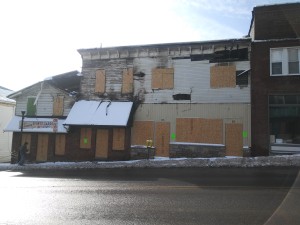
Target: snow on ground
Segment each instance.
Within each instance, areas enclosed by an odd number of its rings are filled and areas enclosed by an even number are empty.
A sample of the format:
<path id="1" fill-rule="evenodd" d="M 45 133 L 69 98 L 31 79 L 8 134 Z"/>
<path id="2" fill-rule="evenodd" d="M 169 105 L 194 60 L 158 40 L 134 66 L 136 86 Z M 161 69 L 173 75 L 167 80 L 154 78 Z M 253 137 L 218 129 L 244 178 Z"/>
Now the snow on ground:
<path id="1" fill-rule="evenodd" d="M 34 163 L 29 163 L 24 166 L 20 166 L 16 164 L 4 163 L 0 163 L 0 171 L 7 170 L 12 170 L 16 171 L 23 170 L 36 170 L 43 169 L 47 170 L 56 169 L 65 169 L 69 170 L 74 169 L 93 169 L 104 168 L 102 169 L 111 168 L 169 168 L 174 167 L 178 168 L 191 167 L 260 167 L 283 166 L 295 166 L 300 167 L 300 155 L 285 155 L 286 156 L 250 157 L 231 157 L 209 158 L 175 158 L 159 157 L 155 157 L 155 159 L 150 159 L 123 161 L 112 161 L 108 162 L 102 161 L 70 162 L 56 162 Z"/>

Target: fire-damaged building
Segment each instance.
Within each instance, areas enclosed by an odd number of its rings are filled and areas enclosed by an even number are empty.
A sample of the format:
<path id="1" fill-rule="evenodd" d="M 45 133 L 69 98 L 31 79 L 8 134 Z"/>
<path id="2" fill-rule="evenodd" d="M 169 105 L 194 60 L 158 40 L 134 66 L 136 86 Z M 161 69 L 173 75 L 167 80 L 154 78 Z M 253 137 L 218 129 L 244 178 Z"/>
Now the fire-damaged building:
<path id="1" fill-rule="evenodd" d="M 251 55 L 251 102 L 252 106 L 251 110 L 252 130 L 252 156 L 279 154 L 291 154 L 300 152 L 300 66 L 299 62 L 300 54 L 300 3 L 284 4 L 254 7 L 253 12 L 253 17 L 249 33 L 252 38 Z"/>
<path id="2" fill-rule="evenodd" d="M 51 77 L 9 95 L 8 97 L 16 100 L 16 106 L 15 115 L 4 130 L 7 132 L 13 132 L 12 153 L 11 162 L 16 162 L 18 158 L 18 149 L 21 144 L 28 142 L 28 147 L 29 151 L 26 158 L 30 161 L 58 161 L 75 158 L 81 158 L 80 153 L 72 150 L 74 146 L 72 140 L 68 136 L 72 136 L 72 133 L 68 133 L 68 127 L 63 124 L 72 107 L 77 100 L 80 87 L 81 74 L 77 71 L 73 71 L 62 74 Z"/>
<path id="3" fill-rule="evenodd" d="M 158 44 L 137 46 L 127 46 L 78 50 L 82 58 L 81 101 L 77 102 L 64 123 L 71 129 L 81 129 L 90 144 L 87 149 L 95 159 L 106 159 L 111 160 L 118 159 L 137 158 L 145 149 L 146 143 L 152 143 L 155 149 L 155 156 L 180 157 L 213 157 L 229 155 L 243 156 L 243 147 L 250 146 L 250 86 L 249 82 L 250 68 L 249 56 L 250 50 L 250 38 L 200 42 Z M 112 117 L 106 123 L 98 121 L 93 115 L 99 111 L 103 111 L 104 117 Z M 113 122 L 123 118 L 129 118 L 126 124 L 114 124 Z M 124 109 L 117 107 L 123 103 Z M 114 104 L 117 112 L 112 108 Z M 91 118 L 86 120 L 81 117 Z M 80 109 L 85 110 L 80 113 Z"/>
<path id="4" fill-rule="evenodd" d="M 75 71 L 55 76 L 11 94 L 9 97 L 16 100 L 16 114 L 5 130 L 13 132 L 13 153 L 12 162 L 16 162 L 18 146 L 26 141 L 29 143 L 30 154 L 27 158 L 31 161 L 72 161 L 95 160 L 123 160 L 147 157 L 147 149 L 157 156 L 182 157 L 215 157 L 228 155 L 243 156 L 243 148 L 250 146 L 250 68 L 249 55 L 251 42 L 249 38 L 200 42 L 178 43 L 87 49 L 78 50 L 82 58 L 82 72 Z"/>

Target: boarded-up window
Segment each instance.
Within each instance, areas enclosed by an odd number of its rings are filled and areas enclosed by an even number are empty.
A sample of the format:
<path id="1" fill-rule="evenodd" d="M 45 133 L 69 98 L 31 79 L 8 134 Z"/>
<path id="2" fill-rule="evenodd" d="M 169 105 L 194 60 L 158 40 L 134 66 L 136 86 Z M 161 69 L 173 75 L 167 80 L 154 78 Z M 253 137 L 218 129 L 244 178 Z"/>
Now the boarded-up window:
<path id="1" fill-rule="evenodd" d="M 86 149 L 90 149 L 91 147 L 91 143 L 92 129 L 90 128 L 81 128 L 80 144 L 80 148 Z"/>
<path id="2" fill-rule="evenodd" d="M 64 96 L 56 96 L 53 101 L 53 115 L 56 116 L 63 116 L 64 102 Z"/>
<path id="3" fill-rule="evenodd" d="M 65 150 L 66 136 L 65 134 L 57 134 L 55 138 L 55 155 L 63 155 L 65 154 Z"/>
<path id="4" fill-rule="evenodd" d="M 152 70 L 152 89 L 173 89 L 174 87 L 174 69 L 172 68 L 156 68 Z"/>
<path id="5" fill-rule="evenodd" d="M 154 122 L 152 121 L 134 121 L 133 127 L 132 130 L 132 144 L 135 145 L 146 145 L 146 140 L 153 140 L 154 136 Z"/>
<path id="6" fill-rule="evenodd" d="M 177 118 L 176 121 L 176 141 L 181 142 L 205 143 L 222 144 L 223 142 L 223 120 L 221 119 L 214 119 L 192 118 Z"/>
<path id="7" fill-rule="evenodd" d="M 27 101 L 27 108 L 26 115 L 29 116 L 35 116 L 36 114 L 36 104 L 33 103 L 35 103 L 35 99 L 37 98 L 34 97 L 29 97 Z"/>
<path id="8" fill-rule="evenodd" d="M 131 68 L 127 68 L 129 69 L 124 69 L 123 72 L 123 78 L 122 89 L 122 93 L 125 94 L 132 93 L 133 91 L 133 69 Z"/>
<path id="9" fill-rule="evenodd" d="M 193 118 L 177 118 L 176 121 L 176 141 L 181 142 L 192 142 L 192 133 L 194 128 L 193 125 Z"/>
<path id="10" fill-rule="evenodd" d="M 96 93 L 105 93 L 105 85 L 106 81 L 105 70 L 101 69 L 100 69 L 96 71 L 96 75 L 95 90 Z"/>
<path id="11" fill-rule="evenodd" d="M 22 146 L 26 141 L 28 143 L 27 147 L 28 151 L 28 153 L 30 153 L 31 145 L 31 134 L 27 133 L 22 133 Z"/>
<path id="12" fill-rule="evenodd" d="M 236 87 L 236 66 L 234 65 L 229 65 L 227 66 L 214 66 L 210 67 L 210 87 L 213 88 L 228 88 L 228 87 L 232 88 Z"/>
<path id="13" fill-rule="evenodd" d="M 123 128 L 114 128 L 113 131 L 113 150 L 124 150 L 125 148 L 125 129 Z"/>

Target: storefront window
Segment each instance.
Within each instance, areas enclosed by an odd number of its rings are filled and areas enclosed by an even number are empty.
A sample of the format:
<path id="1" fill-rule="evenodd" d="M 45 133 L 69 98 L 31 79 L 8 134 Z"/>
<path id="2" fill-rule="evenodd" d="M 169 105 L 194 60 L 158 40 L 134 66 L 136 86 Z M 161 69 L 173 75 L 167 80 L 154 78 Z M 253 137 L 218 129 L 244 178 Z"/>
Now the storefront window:
<path id="1" fill-rule="evenodd" d="M 269 121 L 270 127 L 271 143 L 281 143 L 300 144 L 300 95 L 273 95 L 269 97 Z"/>

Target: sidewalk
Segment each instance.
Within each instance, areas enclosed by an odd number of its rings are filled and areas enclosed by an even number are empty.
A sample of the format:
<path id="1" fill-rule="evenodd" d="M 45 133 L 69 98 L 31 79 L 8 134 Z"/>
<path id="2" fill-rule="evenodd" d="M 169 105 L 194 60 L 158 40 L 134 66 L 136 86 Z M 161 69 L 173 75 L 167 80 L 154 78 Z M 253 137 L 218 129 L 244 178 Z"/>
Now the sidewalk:
<path id="1" fill-rule="evenodd" d="M 42 170 L 58 170 L 89 169 L 97 169 L 104 168 L 102 169 L 115 168 L 147 168 L 151 167 L 156 168 L 169 168 L 174 167 L 178 168 L 191 167 L 254 167 L 291 166 L 300 167 L 300 155 L 292 155 L 288 156 L 278 156 L 256 157 L 235 157 L 213 158 L 169 158 L 157 157 L 154 159 L 147 160 L 147 159 L 142 160 L 122 161 L 114 161 L 110 162 L 98 161 L 74 162 L 56 162 L 34 163 L 25 164 L 24 166 L 20 166 L 16 164 L 4 163 L 0 163 L 0 171 L 7 170 L 17 171 L 28 170 Z"/>

